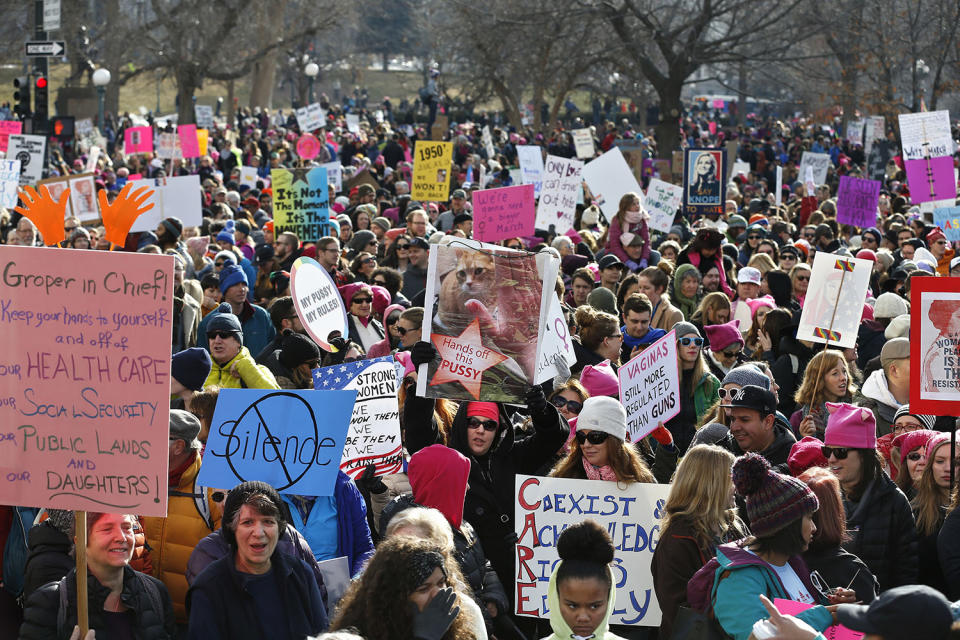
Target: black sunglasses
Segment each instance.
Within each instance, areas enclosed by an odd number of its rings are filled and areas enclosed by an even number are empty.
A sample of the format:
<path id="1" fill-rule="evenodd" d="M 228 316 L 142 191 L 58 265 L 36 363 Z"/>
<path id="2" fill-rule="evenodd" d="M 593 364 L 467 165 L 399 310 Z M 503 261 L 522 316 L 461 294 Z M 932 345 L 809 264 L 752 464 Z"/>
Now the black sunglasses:
<path id="1" fill-rule="evenodd" d="M 807 281 L 811 278 L 808 276 L 798 275 L 797 278 L 798 281 Z"/>
<path id="2" fill-rule="evenodd" d="M 732 358 L 738 356 L 741 352 L 741 350 L 738 350 L 734 351 L 722 351 L 723 355 L 727 358 Z"/>
<path id="3" fill-rule="evenodd" d="M 399 335 L 404 336 L 409 332 L 415 331 L 415 329 L 408 329 L 404 327 L 398 325 L 397 327 L 397 331 Z"/>
<path id="4" fill-rule="evenodd" d="M 579 414 L 583 407 L 583 403 L 575 400 L 570 400 L 558 395 L 551 400 L 552 404 L 559 409 L 565 406 L 569 412 Z"/>
<path id="5" fill-rule="evenodd" d="M 496 431 L 498 427 L 498 422 L 491 420 L 483 420 L 475 416 L 468 419 L 468 429 L 482 427 L 484 431 L 491 432 Z"/>
<path id="6" fill-rule="evenodd" d="M 921 453 L 917 452 L 912 452 L 907 455 L 907 459 L 911 461 L 915 461 L 915 462 L 920 460 L 924 457 Z"/>
<path id="7" fill-rule="evenodd" d="M 576 441 L 581 445 L 588 441 L 592 444 L 597 445 L 601 444 L 606 441 L 610 434 L 598 431 L 590 431 L 588 434 L 581 431 L 577 431 L 575 434 Z"/>
<path id="8" fill-rule="evenodd" d="M 384 287 L 386 286 L 386 282 L 384 280 L 380 279 L 373 279 L 373 284 Z"/>
<path id="9" fill-rule="evenodd" d="M 837 447 L 821 446 L 821 451 L 825 458 L 829 459 L 833 455 L 838 460 L 843 460 L 847 458 L 849 453 L 849 448 Z"/>
<path id="10" fill-rule="evenodd" d="M 409 249 L 410 244 L 398 244 L 397 247 L 397 251 L 402 250 Z"/>
<path id="11" fill-rule="evenodd" d="M 372 298 L 358 298 L 356 297 L 352 299 L 352 303 L 355 304 L 368 304 L 372 302 Z"/>
<path id="12" fill-rule="evenodd" d="M 746 237 L 749 239 L 759 239 L 763 236 L 757 235 L 750 235 Z"/>
<path id="13" fill-rule="evenodd" d="M 212 340 L 218 337 L 222 339 L 227 339 L 235 336 L 234 332 L 220 331 L 213 331 L 207 333 L 208 340 Z"/>

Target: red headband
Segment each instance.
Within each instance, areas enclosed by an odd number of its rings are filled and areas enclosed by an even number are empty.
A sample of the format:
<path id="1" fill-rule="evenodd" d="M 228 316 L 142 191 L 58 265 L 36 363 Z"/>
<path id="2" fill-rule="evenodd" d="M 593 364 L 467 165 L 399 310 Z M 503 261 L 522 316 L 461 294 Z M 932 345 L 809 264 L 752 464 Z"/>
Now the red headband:
<path id="1" fill-rule="evenodd" d="M 497 404 L 493 402 L 469 402 L 467 409 L 467 417 L 478 417 L 487 418 L 499 423 L 499 408 Z"/>

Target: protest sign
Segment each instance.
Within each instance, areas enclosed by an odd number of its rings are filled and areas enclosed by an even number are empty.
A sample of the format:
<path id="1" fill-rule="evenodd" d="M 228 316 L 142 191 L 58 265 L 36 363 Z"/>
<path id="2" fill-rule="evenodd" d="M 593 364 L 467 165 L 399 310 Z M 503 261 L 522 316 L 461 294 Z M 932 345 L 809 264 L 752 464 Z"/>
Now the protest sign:
<path id="1" fill-rule="evenodd" d="M 197 138 L 200 155 L 202 156 L 207 154 L 208 146 L 209 135 L 209 131 L 205 129 L 197 129 Z"/>
<path id="2" fill-rule="evenodd" d="M 732 176 L 742 175 L 746 177 L 750 174 L 751 170 L 749 162 L 747 162 L 740 160 L 735 160 L 733 164 Z"/>
<path id="3" fill-rule="evenodd" d="M 22 133 L 22 122 L 18 120 L 2 120 L 0 123 L 0 152 L 6 152 L 8 148 L 8 139 L 11 134 L 16 135 Z"/>
<path id="4" fill-rule="evenodd" d="M 801 163 L 799 169 L 801 175 L 806 175 L 806 168 L 811 166 L 813 173 L 813 177 L 817 185 L 825 184 L 829 168 L 831 165 L 831 160 L 829 154 L 814 153 L 807 151 L 803 151 L 801 158 Z"/>
<path id="5" fill-rule="evenodd" d="M 152 153 L 154 149 L 153 144 L 153 132 L 151 127 L 147 126 L 127 128 L 124 133 L 124 145 L 123 150 L 125 154 L 130 155 L 136 153 Z"/>
<path id="6" fill-rule="evenodd" d="M 184 158 L 197 158 L 201 156 L 197 134 L 197 126 L 194 124 L 179 125 L 177 129 L 177 134 L 179 138 L 182 156 Z"/>
<path id="7" fill-rule="evenodd" d="M 356 134 L 360 134 L 360 119 L 358 114 L 346 114 L 346 122 L 348 130 L 352 133 Z"/>
<path id="8" fill-rule="evenodd" d="M 412 198 L 421 201 L 445 201 L 449 198 L 450 176 L 452 157 L 452 142 L 421 141 L 415 143 L 413 183 L 411 192 Z"/>
<path id="9" fill-rule="evenodd" d="M 328 496 L 333 494 L 341 457 L 357 392 L 353 390 L 329 391 L 295 390 L 221 389 L 214 413 L 197 482 L 203 486 L 229 489 L 244 481 L 263 481 L 273 486 L 279 493 L 312 496 Z"/>
<path id="10" fill-rule="evenodd" d="M 954 174 L 953 156 L 948 155 L 943 156 L 927 157 L 916 159 L 909 159 L 904 161 L 904 167 L 910 192 L 910 200 L 915 203 L 919 203 L 943 200 L 953 200 L 956 196 L 956 180 Z"/>
<path id="11" fill-rule="evenodd" d="M 644 146 L 642 142 L 634 139 L 614 140 L 614 145 L 621 151 L 636 180 L 641 181 L 643 174 Z M 659 167 L 661 172 L 660 177 L 665 180 L 671 179 L 668 159 L 660 161 L 666 164 Z M 654 165 L 656 166 L 658 161 L 655 158 Z"/>
<path id="12" fill-rule="evenodd" d="M 240 166 L 240 184 L 248 186 L 255 189 L 257 180 L 259 180 L 258 168 L 249 166 Z"/>
<path id="13" fill-rule="evenodd" d="M 540 334 L 553 286 L 544 287 L 534 254 L 509 250 L 471 240 L 454 239 L 450 244 L 432 246 L 429 255 L 425 301 L 425 317 L 433 320 L 422 324 L 422 340 L 433 343 L 438 353 L 436 360 L 421 366 L 418 379 L 417 396 L 520 403 L 534 377 Z"/>
<path id="14" fill-rule="evenodd" d="M 317 156 L 321 148 L 321 144 L 317 137 L 310 133 L 307 133 L 300 136 L 296 144 L 296 152 L 299 157 L 307 160 L 311 160 Z"/>
<path id="15" fill-rule="evenodd" d="M 535 225 L 537 229 L 549 230 L 553 225 L 557 234 L 562 234 L 573 227 L 577 200 L 577 193 L 581 186 L 581 176 L 584 164 L 580 161 L 548 155 L 545 163 L 543 183 L 538 204 Z"/>
<path id="16" fill-rule="evenodd" d="M 314 390 L 356 390 L 357 394 L 341 459 L 340 470 L 355 479 L 365 472 L 367 466 L 374 465 L 376 476 L 402 472 L 403 459 L 397 394 L 398 380 L 394 357 L 389 356 L 380 358 L 363 360 L 313 370 Z"/>
<path id="17" fill-rule="evenodd" d="M 0 160 L 0 207 L 12 210 L 17 205 L 20 175 L 20 164 L 19 160 Z"/>
<path id="18" fill-rule="evenodd" d="M 714 148 L 686 149 L 683 156 L 683 206 L 685 215 L 706 214 L 723 214 L 725 205 L 726 183 L 724 179 L 726 172 L 726 157 L 723 150 Z"/>
<path id="19" fill-rule="evenodd" d="M 736 140 L 727 140 L 724 145 L 726 164 L 725 174 L 727 183 L 733 176 L 733 168 L 734 164 L 737 159 L 738 143 Z M 680 153 L 675 151 L 674 154 Z"/>
<path id="20" fill-rule="evenodd" d="M 656 178 L 651 178 L 644 201 L 644 205 L 650 216 L 648 223 L 650 229 L 664 232 L 668 232 L 682 203 L 683 195 L 683 188 Z"/>
<path id="21" fill-rule="evenodd" d="M 337 606 L 349 587 L 351 582 L 349 561 L 345 555 L 316 562 L 322 577 L 324 586 L 327 593 L 327 606 L 329 619 L 333 619 L 336 612 Z"/>
<path id="22" fill-rule="evenodd" d="M 44 136 L 32 135 L 15 135 L 11 134 L 8 138 L 8 147 L 6 158 L 12 160 L 18 160 L 20 164 L 20 186 L 33 185 L 42 179 L 46 141 Z"/>
<path id="23" fill-rule="evenodd" d="M 75 129 L 77 136 L 82 138 L 91 135 L 94 131 L 94 126 L 92 118 L 83 118 L 75 121 Z"/>
<path id="24" fill-rule="evenodd" d="M 837 200 L 837 221 L 842 224 L 848 224 L 858 227 L 865 228 L 874 226 L 876 222 L 881 182 L 877 181 L 856 178 L 845 175 L 840 177 Z"/>
<path id="25" fill-rule="evenodd" d="M 952 137 L 948 110 L 941 111 L 899 114 L 898 118 L 900 129 L 902 156 L 905 161 L 920 159 L 926 157 L 931 157 L 951 156 L 954 151 L 954 145 Z"/>
<path id="26" fill-rule="evenodd" d="M 534 382 L 540 384 L 566 372 L 563 368 L 557 366 L 556 358 L 562 359 L 566 364 L 566 369 L 571 367 L 577 362 L 570 333 L 559 297 L 554 292 L 551 296 L 541 339 L 541 345 L 538 352 L 537 367 Z"/>
<path id="27" fill-rule="evenodd" d="M 911 410 L 936 415 L 959 415 L 960 407 L 960 278 L 916 278 L 911 281 L 911 350 L 911 371 L 910 404 Z"/>
<path id="28" fill-rule="evenodd" d="M 783 167 L 779 165 L 776 168 L 776 176 L 775 199 L 775 206 L 779 208 L 782 204 L 783 186 Z"/>
<path id="29" fill-rule="evenodd" d="M 940 227 L 943 231 L 947 240 L 951 242 L 960 241 L 960 207 L 940 207 L 933 210 L 933 217 L 934 225 Z"/>
<path id="30" fill-rule="evenodd" d="M 680 412 L 679 379 L 675 330 L 671 330 L 662 338 L 649 346 L 618 370 L 620 400 L 627 413 L 627 424 L 630 440 L 636 442 L 658 427 L 658 423 L 665 422 Z"/>
<path id="31" fill-rule="evenodd" d="M 328 185 L 333 185 L 337 193 L 342 192 L 342 168 L 338 160 L 335 160 L 329 163 L 326 163 L 321 166 L 327 170 Z"/>
<path id="32" fill-rule="evenodd" d="M 313 168 L 271 169 L 271 178 L 273 197 L 275 236 L 287 231 L 296 233 L 301 242 L 314 242 L 330 234 L 329 213 L 329 195 L 326 170 L 322 166 Z"/>
<path id="33" fill-rule="evenodd" d="M 814 261 L 806 296 L 803 302 L 797 338 L 841 348 L 850 348 L 855 344 L 860 324 L 873 263 L 868 260 L 849 258 L 817 251 Z"/>
<path id="34" fill-rule="evenodd" d="M 577 159 L 589 159 L 593 157 L 595 152 L 594 147 L 594 142 L 592 134 L 589 128 L 585 128 L 571 131 L 572 137 L 576 152 Z"/>
<path id="35" fill-rule="evenodd" d="M 94 172 L 97 168 L 98 162 L 101 152 L 101 147 L 94 145 L 89 148 L 87 161 L 83 171 L 88 172 Z"/>
<path id="36" fill-rule="evenodd" d="M 865 124 L 865 119 L 856 119 L 848 122 L 846 128 L 846 138 L 851 145 L 863 145 L 863 136 Z"/>
<path id="37" fill-rule="evenodd" d="M 97 200 L 93 173 L 85 173 L 56 178 L 52 178 L 39 181 L 38 185 L 45 185 L 53 199 L 58 201 L 65 190 L 70 188 L 70 194 L 64 216 L 75 216 L 83 223 L 88 223 L 101 219 Z"/>
<path id="38" fill-rule="evenodd" d="M 618 211 L 620 198 L 625 194 L 631 192 L 637 195 L 642 203 L 643 199 L 643 193 L 633 173 L 627 164 L 620 149 L 614 147 L 585 165 L 582 171 L 582 176 L 593 195 L 594 201 L 600 208 L 608 220 L 613 220 Z"/>
<path id="39" fill-rule="evenodd" d="M 291 294 L 296 312 L 306 331 L 320 347 L 327 351 L 334 351 L 329 342 L 335 334 L 346 338 L 349 332 L 346 308 L 335 284 L 328 273 L 317 261 L 307 257 L 299 257 L 293 264 L 291 271 Z"/>
<path id="40" fill-rule="evenodd" d="M 4 277 L 0 286 L 0 342 L 4 356 L 0 369 L 0 412 L 4 426 L 0 445 L 0 504 L 131 513 L 165 517 L 167 500 L 168 420 L 174 260 L 171 256 L 6 246 L 0 248 Z"/>
<path id="41" fill-rule="evenodd" d="M 482 129 L 482 140 L 488 159 L 493 159 L 495 155 L 495 151 L 492 136 L 488 125 L 484 125 Z"/>
<path id="42" fill-rule="evenodd" d="M 309 132 L 323 127 L 326 119 L 326 111 L 321 107 L 319 103 L 313 103 L 309 105 L 295 110 L 296 118 L 301 132 Z"/>
<path id="43" fill-rule="evenodd" d="M 485 242 L 495 242 L 502 239 L 533 235 L 535 212 L 533 183 L 494 189 L 474 191 L 472 197 L 474 225 L 473 230 L 474 239 Z"/>
<path id="44" fill-rule="evenodd" d="M 516 576 L 514 598 L 516 615 L 549 618 L 548 587 L 550 577 L 557 568 L 559 558 L 556 548 L 557 538 L 565 528 L 588 519 L 593 520 L 610 533 L 616 551 L 612 569 L 616 598 L 609 624 L 640 626 L 660 626 L 661 612 L 654 593 L 651 562 L 660 532 L 660 518 L 671 486 L 645 483 L 623 483 L 589 480 L 530 476 L 517 474 L 515 488 Z"/>
<path id="45" fill-rule="evenodd" d="M 873 144 L 878 140 L 886 139 L 885 124 L 885 120 L 884 116 L 869 116 L 865 121 L 863 141 L 865 153 L 869 156 L 872 150 Z"/>
<path id="46" fill-rule="evenodd" d="M 134 189 L 144 186 L 150 187 L 152 193 L 147 202 L 152 203 L 154 207 L 138 217 L 131 228 L 131 232 L 144 231 L 154 231 L 163 219 L 176 216 L 185 226 L 200 226 L 202 222 L 201 191 L 199 175 L 190 175 L 133 181 Z"/>
<path id="47" fill-rule="evenodd" d="M 198 128 L 208 130 L 212 129 L 214 126 L 214 111 L 212 106 L 206 105 L 195 105 L 194 110 L 196 123 Z"/>
<path id="48" fill-rule="evenodd" d="M 889 162 L 893 159 L 895 152 L 891 142 L 884 140 L 878 140 L 872 146 L 872 150 L 869 152 L 867 162 L 867 171 L 869 179 L 880 180 L 884 180 L 886 176 L 887 166 Z"/>
<path id="49" fill-rule="evenodd" d="M 182 158 L 182 153 L 180 149 L 178 137 L 176 133 L 168 133 L 164 132 L 157 135 L 157 147 L 156 149 L 157 157 L 163 159 L 178 159 Z"/>
<path id="50" fill-rule="evenodd" d="M 535 197 L 539 197 L 542 185 L 544 165 L 541 147 L 533 145 L 518 145 L 517 152 L 523 184 L 530 184 L 534 185 L 534 189 Z"/>
<path id="51" fill-rule="evenodd" d="M 864 637 L 864 633 L 853 631 L 842 625 L 831 625 L 821 633 L 826 640 L 860 640 Z M 778 598 L 774 598 L 773 603 L 780 614 L 795 616 L 814 606 L 812 603 L 806 603 Z"/>

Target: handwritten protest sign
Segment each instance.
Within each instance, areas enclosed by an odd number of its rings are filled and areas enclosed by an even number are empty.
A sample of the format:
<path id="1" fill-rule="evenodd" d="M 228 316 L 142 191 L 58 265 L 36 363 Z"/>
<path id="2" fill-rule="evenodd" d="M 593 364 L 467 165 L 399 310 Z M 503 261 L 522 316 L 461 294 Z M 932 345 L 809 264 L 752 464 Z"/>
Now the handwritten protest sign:
<path id="1" fill-rule="evenodd" d="M 18 120 L 2 120 L 0 123 L 0 152 L 6 152 L 8 147 L 8 139 L 11 134 L 16 135 L 22 133 L 22 122 Z"/>
<path id="2" fill-rule="evenodd" d="M 726 174 L 726 155 L 722 149 L 707 148 L 703 149 L 685 149 L 683 157 L 683 203 L 684 213 L 688 215 L 703 214 L 720 214 L 724 213 L 726 186 L 724 178 Z"/>
<path id="3" fill-rule="evenodd" d="M 316 261 L 307 257 L 299 257 L 293 264 L 291 272 L 291 294 L 296 312 L 307 332 L 322 349 L 333 352 L 330 342 L 333 333 L 343 337 L 348 337 L 348 318 L 342 299 L 335 284 L 326 270 Z"/>
<path id="4" fill-rule="evenodd" d="M 244 481 L 262 481 L 272 485 L 279 493 L 312 496 L 332 496 L 357 391 L 352 390 L 332 391 L 297 390 L 221 389 L 217 402 L 198 479 L 203 486 L 229 489 Z"/>
<path id="5" fill-rule="evenodd" d="M 517 149 L 518 161 L 520 166 L 522 179 L 523 184 L 534 184 L 535 196 L 539 197 L 542 185 L 544 165 L 541 147 L 534 145 L 518 145 Z"/>
<path id="6" fill-rule="evenodd" d="M 4 276 L 0 285 L 0 343 L 4 355 L 0 367 L 0 422 L 3 426 L 0 444 L 0 504 L 134 513 L 165 517 L 167 498 L 167 455 L 174 261 L 171 256 L 2 246 L 0 254 Z"/>
<path id="7" fill-rule="evenodd" d="M 209 130 L 214 127 L 214 111 L 212 106 L 206 105 L 195 105 L 194 107 L 196 124 L 197 124 L 198 128 Z"/>
<path id="8" fill-rule="evenodd" d="M 594 142 L 592 134 L 589 128 L 585 128 L 571 131 L 571 133 L 576 152 L 576 157 L 580 159 L 591 159 L 594 155 Z"/>
<path id="9" fill-rule="evenodd" d="M 152 128 L 148 126 L 126 128 L 124 135 L 124 153 L 128 155 L 136 153 L 152 153 L 154 149 L 153 144 L 153 135 Z"/>
<path id="10" fill-rule="evenodd" d="M 240 166 L 240 184 L 255 188 L 257 180 L 259 179 L 258 168 L 250 166 Z"/>
<path id="11" fill-rule="evenodd" d="M 342 182 L 342 167 L 339 161 L 337 160 L 320 165 L 327 170 L 328 184 L 333 185 L 336 191 L 340 193 L 343 189 Z"/>
<path id="12" fill-rule="evenodd" d="M 885 120 L 884 116 L 870 116 L 865 120 L 864 133 L 864 151 L 869 156 L 872 150 L 872 147 L 875 141 L 886 138 L 885 127 Z"/>
<path id="13" fill-rule="evenodd" d="M 930 157 L 951 156 L 955 150 L 950 128 L 949 111 L 942 110 L 933 112 L 906 113 L 898 115 L 903 159 L 907 161 Z"/>
<path id="14" fill-rule="evenodd" d="M 796 338 L 846 348 L 852 347 L 856 341 L 873 263 L 868 260 L 849 258 L 817 251 L 814 261 Z"/>
<path id="15" fill-rule="evenodd" d="M 872 149 L 868 152 L 867 167 L 868 178 L 876 180 L 883 180 L 885 177 L 888 163 L 893 159 L 895 152 L 891 142 L 884 140 L 880 140 L 872 144 Z"/>
<path id="16" fill-rule="evenodd" d="M 863 136 L 865 124 L 865 119 L 855 119 L 848 122 L 846 128 L 846 138 L 851 145 L 863 145 Z"/>
<path id="17" fill-rule="evenodd" d="M 363 473 L 368 465 L 374 465 L 377 476 L 401 472 L 403 460 L 397 392 L 398 379 L 393 356 L 389 356 L 315 369 L 313 373 L 314 388 L 318 390 L 356 390 L 357 394 L 339 468 L 354 479 Z"/>
<path id="18" fill-rule="evenodd" d="M 683 188 L 656 178 L 651 178 L 644 201 L 644 205 L 650 216 L 648 223 L 649 228 L 657 231 L 666 232 L 670 229 L 682 203 L 683 195 Z"/>
<path id="19" fill-rule="evenodd" d="M 275 235 L 289 231 L 295 233 L 302 242 L 314 242 L 330 234 L 329 213 L 329 196 L 326 170 L 322 167 L 271 170 L 271 180 L 273 188 Z"/>
<path id="20" fill-rule="evenodd" d="M 508 250 L 470 240 L 456 239 L 449 244 L 434 246 L 430 249 L 425 297 L 425 317 L 433 320 L 422 324 L 422 340 L 432 342 L 438 352 L 435 360 L 421 366 L 416 395 L 470 400 L 520 402 L 535 374 L 540 332 L 552 287 L 544 287 L 534 254 Z"/>
<path id="21" fill-rule="evenodd" d="M 168 133 L 164 132 L 157 135 L 157 147 L 156 149 L 157 157 L 163 159 L 178 159 L 182 158 L 182 151 L 181 151 L 178 137 L 176 133 Z"/>
<path id="22" fill-rule="evenodd" d="M 662 510 L 670 489 L 669 485 L 611 482 L 518 475 L 516 479 L 515 525 L 517 537 L 516 550 L 515 613 L 519 615 L 549 618 L 548 587 L 550 577 L 557 567 L 559 559 L 556 549 L 557 538 L 565 527 L 590 519 L 609 532 L 616 550 L 612 570 L 616 599 L 609 623 L 638 626 L 658 626 L 661 621 L 661 612 L 654 593 L 651 566 L 652 555 L 659 537 Z"/>
<path id="23" fill-rule="evenodd" d="M 843 174 L 840 178 L 837 200 L 837 221 L 842 224 L 848 224 L 858 227 L 870 227 L 876 225 L 877 212 L 881 183 L 877 181 L 855 178 Z"/>
<path id="24" fill-rule="evenodd" d="M 315 130 L 323 126 L 326 118 L 326 113 L 319 103 L 313 103 L 308 106 L 296 109 L 296 119 L 301 132 L 307 132 Z"/>
<path id="25" fill-rule="evenodd" d="M 549 230 L 552 224 L 557 234 L 562 234 L 573 227 L 577 200 L 577 193 L 581 186 L 581 177 L 584 165 L 581 161 L 549 155 L 545 163 L 543 184 L 538 204 L 535 227 L 539 229 Z"/>
<path id="26" fill-rule="evenodd" d="M 46 140 L 44 136 L 32 135 L 15 135 L 11 134 L 8 138 L 8 148 L 6 158 L 20 161 L 20 186 L 37 184 L 42 177 Z"/>
<path id="27" fill-rule="evenodd" d="M 829 154 L 814 153 L 807 151 L 803 151 L 801 158 L 801 163 L 799 169 L 801 175 L 806 175 L 807 167 L 811 167 L 813 172 L 813 177 L 817 185 L 824 184 L 826 181 L 828 170 L 831 165 L 831 160 Z"/>
<path id="28" fill-rule="evenodd" d="M 917 203 L 945 200 L 953 200 L 956 196 L 956 180 L 954 174 L 953 157 L 949 155 L 905 160 L 904 166 L 910 191 L 910 198 L 912 202 Z"/>
<path id="29" fill-rule="evenodd" d="M 912 410 L 939 415 L 954 415 L 960 408 L 960 278 L 917 278 L 911 282 L 911 370 L 910 405 Z"/>
<path id="30" fill-rule="evenodd" d="M 749 176 L 751 170 L 749 162 L 747 162 L 740 160 L 735 160 L 733 164 L 733 168 L 732 173 L 733 176 L 741 175 L 745 176 Z"/>
<path id="31" fill-rule="evenodd" d="M 452 159 L 452 142 L 417 141 L 415 145 L 413 183 L 411 194 L 414 199 L 422 201 L 444 201 L 449 198 L 450 174 Z"/>
<path id="32" fill-rule="evenodd" d="M 200 157 L 201 156 L 197 134 L 197 126 L 194 124 L 180 125 L 176 128 L 180 143 L 182 157 L 187 159 Z"/>
<path id="33" fill-rule="evenodd" d="M 495 151 L 492 136 L 488 125 L 484 125 L 482 129 L 482 140 L 488 159 L 492 159 L 495 155 Z"/>
<path id="34" fill-rule="evenodd" d="M 46 186 L 52 198 L 58 201 L 65 190 L 70 188 L 70 194 L 65 215 L 78 217 L 82 223 L 99 220 L 100 215 L 95 193 L 94 173 L 86 173 L 57 178 L 52 178 L 39 181 L 38 185 L 42 184 Z"/>
<path id="35" fill-rule="evenodd" d="M 554 293 L 550 298 L 537 359 L 537 368 L 534 381 L 537 385 L 565 372 L 562 368 L 558 367 L 556 361 L 558 357 L 566 363 L 567 368 L 571 367 L 577 362 L 570 333 L 563 311 L 559 297 Z"/>
<path id="36" fill-rule="evenodd" d="M 864 637 L 863 633 L 853 631 L 842 625 L 832 625 L 823 631 L 822 633 L 826 640 L 860 640 Z M 813 604 L 804 603 L 778 598 L 774 598 L 773 603 L 780 614 L 794 616 L 814 606 Z"/>
<path id="37" fill-rule="evenodd" d="M 627 164 L 619 147 L 614 147 L 585 165 L 582 171 L 582 176 L 594 197 L 594 201 L 600 208 L 608 220 L 612 220 L 618 211 L 620 198 L 626 193 L 631 192 L 637 195 L 643 202 L 643 193 L 633 173 Z"/>
<path id="38" fill-rule="evenodd" d="M 680 412 L 679 379 L 675 331 L 670 331 L 662 338 L 649 346 L 618 370 L 620 400 L 627 412 L 627 425 L 631 441 L 635 442 L 644 437 L 657 428 L 659 422 L 665 422 Z"/>
<path id="39" fill-rule="evenodd" d="M 534 221 L 535 213 L 533 184 L 525 184 L 516 186 L 476 191 L 472 195 L 474 223 L 473 235 L 475 239 L 485 242 L 493 242 L 507 238 L 532 235 L 534 231 Z"/>
<path id="40" fill-rule="evenodd" d="M 956 241 L 960 241 L 960 207 L 943 207 L 934 209 L 933 214 L 934 225 L 940 227 L 943 231 L 948 241 L 952 242 Z"/>
<path id="41" fill-rule="evenodd" d="M 20 164 L 19 160 L 0 160 L 0 207 L 6 208 L 11 210 L 17 205 L 20 174 Z"/>
<path id="42" fill-rule="evenodd" d="M 348 130 L 352 133 L 356 134 L 360 134 L 360 119 L 358 114 L 346 114 L 346 121 Z"/>
<path id="43" fill-rule="evenodd" d="M 152 209 L 139 216 L 132 226 L 131 231 L 154 231 L 163 219 L 170 217 L 178 217 L 185 226 L 198 226 L 202 225 L 201 188 L 199 175 L 190 175 L 134 181 L 134 189 L 144 186 L 150 187 L 152 193 L 148 201 L 154 205 Z"/>

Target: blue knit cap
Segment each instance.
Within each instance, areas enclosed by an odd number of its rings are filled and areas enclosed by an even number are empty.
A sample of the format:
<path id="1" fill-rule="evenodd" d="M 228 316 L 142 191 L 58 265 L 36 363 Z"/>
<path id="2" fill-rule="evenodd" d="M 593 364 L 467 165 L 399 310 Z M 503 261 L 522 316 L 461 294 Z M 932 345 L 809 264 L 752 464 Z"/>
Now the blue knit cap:
<path id="1" fill-rule="evenodd" d="M 221 269 L 219 286 L 221 293 L 225 293 L 232 286 L 241 283 L 249 285 L 247 277 L 243 270 L 235 264 L 228 264 Z"/>

